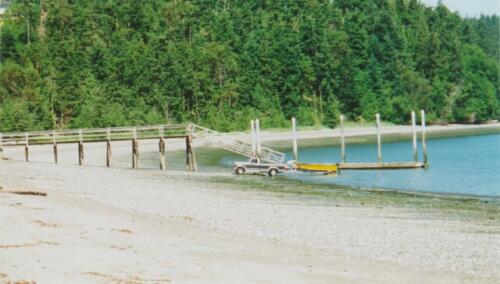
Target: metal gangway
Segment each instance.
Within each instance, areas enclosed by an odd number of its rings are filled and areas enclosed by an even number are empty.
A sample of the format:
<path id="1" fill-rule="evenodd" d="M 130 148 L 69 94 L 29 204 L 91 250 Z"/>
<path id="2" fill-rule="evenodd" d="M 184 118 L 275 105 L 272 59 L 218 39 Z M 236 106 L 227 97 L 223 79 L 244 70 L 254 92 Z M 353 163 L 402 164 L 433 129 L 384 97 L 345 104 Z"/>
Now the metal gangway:
<path id="1" fill-rule="evenodd" d="M 221 133 L 198 125 L 192 124 L 194 137 L 203 139 L 213 145 L 224 149 L 232 152 L 238 154 L 251 158 L 258 157 L 261 161 L 276 164 L 285 163 L 285 154 L 283 153 L 264 146 L 261 146 L 258 153 L 255 151 L 254 146 L 250 143 L 234 138 L 226 134 Z"/>

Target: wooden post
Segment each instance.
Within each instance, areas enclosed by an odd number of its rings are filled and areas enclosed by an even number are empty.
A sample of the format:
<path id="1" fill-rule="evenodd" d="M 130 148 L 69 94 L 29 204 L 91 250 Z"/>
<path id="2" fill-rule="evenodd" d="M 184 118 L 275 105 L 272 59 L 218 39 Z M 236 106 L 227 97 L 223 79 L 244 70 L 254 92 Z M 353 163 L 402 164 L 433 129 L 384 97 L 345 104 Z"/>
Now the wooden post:
<path id="1" fill-rule="evenodd" d="M 3 160 L 3 140 L 2 133 L 0 133 L 0 161 Z"/>
<path id="2" fill-rule="evenodd" d="M 261 152 L 261 148 L 260 133 L 260 123 L 258 119 L 256 119 L 255 122 L 256 138 L 256 142 L 257 156 L 260 156 Z"/>
<path id="3" fill-rule="evenodd" d="M 160 170 L 165 170 L 166 168 L 165 153 L 165 149 L 164 130 L 164 126 L 161 126 L 159 130 L 160 134 L 159 146 L 160 162 Z"/>
<path id="4" fill-rule="evenodd" d="M 422 134 L 422 144 L 423 158 L 423 162 L 426 167 L 428 164 L 428 160 L 426 142 L 426 128 L 425 111 L 423 110 L 421 110 L 421 116 Z"/>
<path id="5" fill-rule="evenodd" d="M 340 123 L 341 141 L 341 162 L 344 163 L 345 163 L 346 159 L 345 146 L 344 126 L 344 115 L 340 115 Z"/>
<path id="6" fill-rule="evenodd" d="M 132 168 L 134 169 L 138 169 L 139 167 L 139 148 L 137 136 L 137 130 L 135 127 L 133 131 L 132 148 Z"/>
<path id="7" fill-rule="evenodd" d="M 193 154 L 193 150 L 191 144 L 193 138 L 191 135 L 187 135 L 189 136 L 186 136 L 186 170 L 189 171 L 195 171 L 195 168 Z"/>
<path id="8" fill-rule="evenodd" d="M 78 154 L 79 152 L 79 165 L 82 166 L 83 166 L 84 162 L 84 157 L 83 140 L 83 136 L 81 128 L 79 131 Z"/>
<path id="9" fill-rule="evenodd" d="M 189 171 L 196 171 L 196 168 L 194 155 L 192 147 L 192 125 L 191 125 L 187 127 L 186 132 L 186 159 L 186 170 Z"/>
<path id="10" fill-rule="evenodd" d="M 189 137 L 190 142 L 189 146 L 190 152 L 190 156 L 191 170 L 195 172 L 197 171 L 197 165 L 195 153 L 194 148 L 192 144 L 192 139 L 193 139 L 191 135 Z"/>
<path id="11" fill-rule="evenodd" d="M 190 159 L 189 154 L 190 156 L 189 149 L 189 139 L 188 137 L 190 136 L 186 136 L 185 138 L 186 148 L 186 161 L 185 159 L 186 166 L 186 170 L 189 171 L 190 171 Z"/>
<path id="12" fill-rule="evenodd" d="M 139 151 L 138 147 L 139 147 L 137 139 L 133 139 L 132 142 L 132 168 L 134 169 L 138 169 L 139 167 Z"/>
<path id="13" fill-rule="evenodd" d="M 252 146 L 253 156 L 256 156 L 257 151 L 256 140 L 255 125 L 255 121 L 253 120 L 251 120 L 251 126 L 252 142 Z"/>
<path id="14" fill-rule="evenodd" d="M 56 133 L 54 130 L 52 134 L 53 138 L 53 149 L 54 163 L 57 164 L 58 162 L 58 153 L 57 144 Z"/>
<path id="15" fill-rule="evenodd" d="M 29 162 L 29 134 L 27 133 L 25 133 L 25 161 L 28 162 Z"/>
<path id="16" fill-rule="evenodd" d="M 298 161 L 298 149 L 297 142 L 296 125 L 296 118 L 294 117 L 292 117 L 292 131 L 293 149 L 293 156 L 295 161 Z"/>
<path id="17" fill-rule="evenodd" d="M 108 168 L 112 167 L 112 157 L 111 140 L 111 133 L 109 127 L 107 130 L 107 134 L 106 149 L 107 147 L 106 154 L 106 165 Z"/>
<path id="18" fill-rule="evenodd" d="M 419 158 L 418 157 L 417 139 L 416 122 L 416 114 L 413 110 L 411 113 L 412 132 L 412 141 L 414 160 L 416 162 L 418 162 Z"/>
<path id="19" fill-rule="evenodd" d="M 377 158 L 378 162 L 382 162 L 382 158 L 381 139 L 381 130 L 380 115 L 378 112 L 376 115 L 377 137 Z"/>

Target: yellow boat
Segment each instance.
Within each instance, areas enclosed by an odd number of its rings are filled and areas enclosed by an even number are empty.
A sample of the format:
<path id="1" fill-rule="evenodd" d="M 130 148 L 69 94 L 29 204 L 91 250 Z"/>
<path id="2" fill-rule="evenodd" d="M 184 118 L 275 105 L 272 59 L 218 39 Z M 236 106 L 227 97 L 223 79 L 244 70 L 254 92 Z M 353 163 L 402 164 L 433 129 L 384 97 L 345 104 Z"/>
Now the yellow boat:
<path id="1" fill-rule="evenodd" d="M 319 172 L 334 173 L 338 172 L 338 164 L 323 164 L 315 163 L 311 164 L 307 163 L 302 163 L 296 162 L 294 167 L 298 170 L 307 171 Z"/>

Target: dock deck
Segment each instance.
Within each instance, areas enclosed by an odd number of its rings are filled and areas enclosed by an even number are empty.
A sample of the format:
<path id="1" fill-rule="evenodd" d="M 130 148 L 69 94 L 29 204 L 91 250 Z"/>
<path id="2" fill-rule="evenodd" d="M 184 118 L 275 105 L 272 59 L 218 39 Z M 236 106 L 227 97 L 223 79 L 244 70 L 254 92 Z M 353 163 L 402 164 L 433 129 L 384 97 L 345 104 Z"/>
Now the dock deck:
<path id="1" fill-rule="evenodd" d="M 339 163 L 339 170 L 384 170 L 407 169 L 412 169 L 425 168 L 429 166 L 425 164 L 420 162 L 389 162 L 385 163 L 381 162 L 375 163 Z"/>

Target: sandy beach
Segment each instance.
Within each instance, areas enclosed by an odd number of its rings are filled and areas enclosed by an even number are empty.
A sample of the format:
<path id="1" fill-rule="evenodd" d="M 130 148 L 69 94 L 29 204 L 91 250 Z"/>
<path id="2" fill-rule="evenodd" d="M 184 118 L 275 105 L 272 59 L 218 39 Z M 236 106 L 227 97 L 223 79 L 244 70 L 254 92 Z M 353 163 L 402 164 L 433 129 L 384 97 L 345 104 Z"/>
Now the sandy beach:
<path id="1" fill-rule="evenodd" d="M 500 217 L 496 205 L 492 205 L 477 218 L 459 210 L 443 210 L 431 207 L 421 208 L 408 207 L 403 204 L 378 204 L 361 202 L 355 198 L 349 200 L 312 198 L 263 190 L 244 177 L 234 177 L 229 171 L 220 173 L 188 173 L 181 171 L 129 170 L 130 143 L 118 142 L 113 144 L 116 168 L 103 168 L 104 146 L 98 143 L 86 145 L 86 167 L 76 167 L 75 145 L 61 145 L 59 166 L 51 164 L 51 147 L 37 146 L 30 154 L 31 163 L 23 163 L 22 148 L 7 148 L 4 155 L 12 160 L 0 161 L 0 220 L 0 282 L 31 281 L 38 283 L 354 283 L 497 283 L 500 279 Z M 338 137 L 338 130 L 320 130 L 300 133 L 299 138 L 315 138 Z M 289 133 L 264 132 L 262 138 L 268 142 L 288 139 Z M 384 134 L 407 134 L 410 127 L 384 127 Z M 141 152 L 157 151 L 157 141 L 141 141 Z M 427 131 L 464 130 L 470 126 L 432 126 Z M 347 136 L 370 135 L 373 130 L 360 128 L 346 131 Z M 169 151 L 184 149 L 183 141 L 172 141 L 166 145 Z M 44 192 L 47 196 L 15 194 L 15 192 Z M 248 134 L 233 134 L 237 138 L 247 139 Z M 281 181 L 277 178 L 271 185 L 279 188 Z M 483 128 L 499 128 L 498 123 Z"/>

